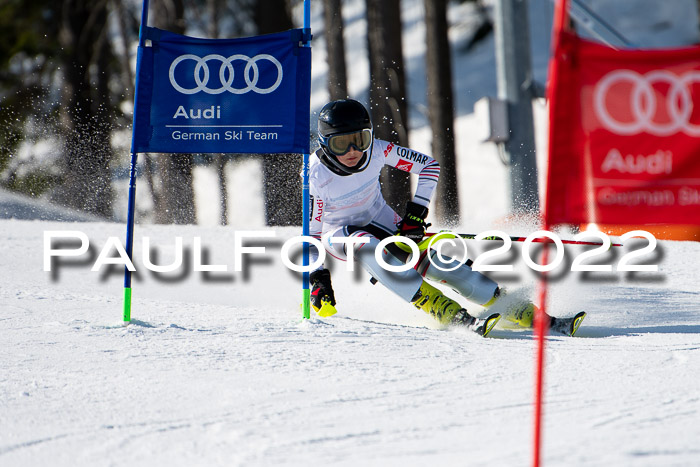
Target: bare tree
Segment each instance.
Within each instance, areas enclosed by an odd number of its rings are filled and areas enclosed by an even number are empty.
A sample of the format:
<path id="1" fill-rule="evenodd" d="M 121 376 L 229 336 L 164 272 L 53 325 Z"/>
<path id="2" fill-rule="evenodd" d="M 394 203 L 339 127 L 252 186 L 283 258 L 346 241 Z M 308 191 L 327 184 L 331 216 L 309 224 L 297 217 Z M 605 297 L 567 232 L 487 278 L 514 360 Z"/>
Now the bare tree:
<path id="1" fill-rule="evenodd" d="M 219 187 L 220 221 L 221 225 L 228 225 L 228 205 L 227 184 L 225 170 L 226 164 L 228 160 L 228 156 L 224 154 L 216 154 L 214 158 Z M 207 13 L 209 29 L 208 33 L 210 38 L 219 38 L 220 34 L 217 12 L 222 10 L 223 3 L 222 0 L 207 0 Z"/>
<path id="2" fill-rule="evenodd" d="M 264 155 L 262 160 L 263 170 L 263 187 L 265 202 L 265 216 L 267 225 L 301 225 L 301 214 L 302 210 L 300 173 L 301 169 L 301 159 L 298 155 L 290 154 Z M 258 29 L 258 34 L 263 34 L 284 31 L 294 27 L 286 0 L 258 0 L 254 7 L 254 16 Z"/>
<path id="3" fill-rule="evenodd" d="M 438 218 L 443 222 L 458 223 L 460 212 L 456 171 L 456 161 L 453 126 L 454 120 L 450 47 L 448 36 L 447 11 L 447 0 L 424 0 L 426 24 L 426 68 L 428 91 L 428 106 L 432 135 L 432 154 L 441 164 L 441 174 L 437 189 L 436 205 Z"/>
<path id="4" fill-rule="evenodd" d="M 345 56 L 345 48 L 343 34 L 343 23 L 341 7 L 341 0 L 323 0 L 325 28 L 327 50 L 328 76 L 328 87 L 331 100 L 345 99 L 348 95 L 347 90 L 347 78 Z"/>
<path id="5" fill-rule="evenodd" d="M 132 102 L 134 98 L 134 78 L 131 66 L 129 50 L 130 48 L 130 42 L 129 29 L 127 23 L 127 17 L 128 13 L 124 7 L 123 0 L 111 0 L 116 16 L 118 30 L 123 49 L 123 52 L 120 57 L 123 86 L 127 98 Z"/>
<path id="6" fill-rule="evenodd" d="M 366 0 L 368 36 L 368 44 L 370 67 L 370 108 L 375 134 L 378 138 L 395 142 L 403 146 L 408 146 L 406 89 L 401 38 L 402 30 L 399 0 Z M 410 197 L 410 181 L 409 174 L 390 167 L 385 167 L 380 178 L 384 196 L 390 206 L 400 214 L 404 213 L 406 204 Z"/>
<path id="7" fill-rule="evenodd" d="M 112 197 L 110 163 L 113 153 L 110 140 L 111 130 L 111 110 L 108 85 L 108 68 L 113 55 L 107 36 L 107 2 L 95 2 L 88 0 L 66 0 L 63 5 L 59 38 L 65 54 L 63 58 L 65 83 L 62 112 L 66 130 L 65 145 L 61 161 L 62 169 L 62 184 L 53 192 L 53 201 L 101 216 L 112 218 Z"/>
<path id="8" fill-rule="evenodd" d="M 194 158 L 192 154 L 162 154 L 156 160 L 157 172 L 160 178 L 160 183 L 153 188 L 158 187 L 156 199 L 156 223 L 192 224 L 196 223 L 196 219 L 192 171 Z M 153 24 L 156 27 L 180 34 L 185 34 L 184 7 L 182 0 L 155 0 L 151 5 Z"/>

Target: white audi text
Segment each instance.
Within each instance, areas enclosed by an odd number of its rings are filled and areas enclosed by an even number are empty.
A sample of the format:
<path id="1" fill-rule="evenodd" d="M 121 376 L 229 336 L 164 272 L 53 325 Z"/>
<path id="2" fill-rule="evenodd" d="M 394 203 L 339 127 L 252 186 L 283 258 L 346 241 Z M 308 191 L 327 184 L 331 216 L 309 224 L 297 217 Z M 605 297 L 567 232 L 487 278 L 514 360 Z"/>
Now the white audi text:
<path id="1" fill-rule="evenodd" d="M 671 152 L 659 150 L 655 153 L 646 156 L 641 154 L 635 156 L 630 154 L 623 157 L 619 150 L 615 149 L 611 149 L 608 153 L 603 162 L 601 168 L 602 172 L 606 173 L 612 171 L 616 171 L 622 173 L 636 174 L 645 173 L 653 175 L 665 173 L 668 174 L 672 173 L 672 167 L 673 157 Z"/>
<path id="2" fill-rule="evenodd" d="M 176 111 L 173 117 L 173 119 L 180 117 L 184 117 L 186 119 L 217 119 L 221 118 L 221 107 L 212 105 L 213 106 L 203 109 L 189 109 L 189 113 L 185 107 L 181 105 Z"/>

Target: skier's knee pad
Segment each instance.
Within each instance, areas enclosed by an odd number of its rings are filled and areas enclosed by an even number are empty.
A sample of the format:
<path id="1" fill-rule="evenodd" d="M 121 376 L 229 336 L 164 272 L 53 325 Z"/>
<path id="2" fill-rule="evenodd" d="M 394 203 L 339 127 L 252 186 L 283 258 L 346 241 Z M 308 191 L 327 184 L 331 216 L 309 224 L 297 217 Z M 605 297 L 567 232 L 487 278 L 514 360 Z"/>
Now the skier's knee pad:
<path id="1" fill-rule="evenodd" d="M 407 270 L 398 272 L 389 271 L 380 265 L 375 256 L 375 252 L 379 243 L 378 239 L 374 237 L 370 237 L 369 243 L 358 248 L 356 252 L 356 258 L 367 272 L 385 286 L 405 300 L 409 302 L 413 299 L 423 281 L 422 277 L 418 274 L 416 270 L 411 268 Z M 389 253 L 383 248 L 381 255 L 384 262 L 392 266 L 404 266 L 404 263 Z"/>
<path id="2" fill-rule="evenodd" d="M 480 273 L 474 271 L 468 266 L 464 264 L 454 269 L 456 263 L 444 261 L 440 257 L 435 250 L 431 250 L 425 256 L 416 268 L 421 275 L 430 280 L 445 284 L 465 298 L 480 305 L 484 305 L 492 299 L 498 286 L 497 283 Z"/>

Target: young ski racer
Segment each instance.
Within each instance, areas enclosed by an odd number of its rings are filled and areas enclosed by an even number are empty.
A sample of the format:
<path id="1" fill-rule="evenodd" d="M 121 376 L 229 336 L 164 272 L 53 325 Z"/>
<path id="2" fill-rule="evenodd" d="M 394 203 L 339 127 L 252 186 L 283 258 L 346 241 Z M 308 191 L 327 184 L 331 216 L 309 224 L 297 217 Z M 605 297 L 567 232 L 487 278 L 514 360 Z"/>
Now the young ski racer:
<path id="1" fill-rule="evenodd" d="M 428 207 L 439 178 L 440 166 L 432 157 L 373 137 L 372 125 L 369 114 L 363 105 L 355 100 L 348 99 L 330 102 L 320 111 L 318 123 L 319 150 L 311 157 L 309 171 L 310 191 L 312 198 L 311 236 L 320 239 L 328 253 L 339 260 L 348 260 L 347 249 L 353 246 L 339 239 L 347 237 L 365 237 L 369 242 L 354 247 L 354 256 L 372 277 L 402 298 L 446 325 L 462 325 L 483 336 L 488 334 L 500 318 L 500 313 L 505 311 L 508 319 L 524 327 L 532 327 L 534 306 L 528 302 L 512 303 L 504 310 L 504 291 L 493 281 L 465 264 L 454 270 L 446 271 L 454 266 L 442 259 L 435 250 L 426 248 L 428 241 L 424 240 Z M 380 172 L 385 164 L 419 176 L 413 200 L 408 202 L 403 219 L 388 206 L 381 193 L 379 179 Z M 374 255 L 375 249 L 381 240 L 397 234 L 410 239 L 421 247 L 421 255 L 415 268 L 400 272 L 388 271 L 379 264 Z M 321 317 L 335 314 L 335 298 L 329 270 L 322 266 L 310 274 L 312 305 Z M 481 319 L 470 315 L 465 308 L 445 295 L 427 281 L 446 284 L 465 299 L 487 309 L 488 317 Z M 403 265 L 409 255 L 391 242 L 382 252 L 382 257 L 388 265 Z M 575 323 L 552 318 L 551 328 L 572 336 L 582 318 Z M 311 263 L 318 259 L 318 250 L 311 246 Z"/>

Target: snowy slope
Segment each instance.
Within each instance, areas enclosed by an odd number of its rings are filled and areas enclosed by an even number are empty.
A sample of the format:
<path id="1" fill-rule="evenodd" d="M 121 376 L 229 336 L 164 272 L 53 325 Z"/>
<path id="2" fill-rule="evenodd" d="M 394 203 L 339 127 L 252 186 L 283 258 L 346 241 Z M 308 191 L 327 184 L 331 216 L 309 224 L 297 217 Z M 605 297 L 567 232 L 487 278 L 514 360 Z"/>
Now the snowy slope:
<path id="1" fill-rule="evenodd" d="M 534 337 L 529 331 L 495 330 L 490 340 L 455 330 L 439 330 L 429 317 L 367 282 L 367 275 L 346 272 L 342 264 L 334 264 L 334 278 L 340 304 L 336 317 L 301 322 L 299 281 L 279 263 L 279 244 L 297 233 L 292 229 L 276 230 L 265 255 L 255 255 L 246 273 L 233 271 L 232 229 L 191 227 L 142 226 L 137 229 L 135 264 L 142 280 L 134 282 L 133 324 L 121 327 L 121 269 L 90 272 L 95 257 L 63 258 L 54 272 L 42 272 L 43 231 L 84 230 L 97 256 L 109 236 L 122 236 L 120 224 L 71 224 L 0 220 L 3 232 L 0 331 L 4 348 L 0 360 L 0 466 L 139 465 L 529 465 L 531 456 Z M 585 308 L 590 313 L 577 338 L 548 338 L 544 448 L 545 465 L 697 465 L 700 409 L 697 374 L 700 370 L 700 287 L 695 267 L 700 245 L 692 242 L 660 242 L 658 253 L 643 260 L 661 265 L 659 273 L 617 274 L 561 274 L 552 291 L 552 308 L 558 315 Z M 183 273 L 153 275 L 143 268 L 141 243 L 145 235 L 157 246 L 159 264 L 168 264 L 175 256 L 175 236 L 182 236 L 190 257 L 194 237 L 199 237 L 209 255 L 204 264 L 228 264 L 229 273 Z M 531 286 L 534 275 L 516 259 L 516 272 L 503 281 L 513 288 Z"/>
<path id="2" fill-rule="evenodd" d="M 326 319 L 300 320 L 300 280 L 279 262 L 280 245 L 299 230 L 262 227 L 259 187 L 249 181 L 259 172 L 253 160 L 229 165 L 232 200 L 246 200 L 248 210 L 237 207 L 231 227 L 215 227 L 217 196 L 211 173 L 197 169 L 198 200 L 203 226 L 136 226 L 133 320 L 128 328 L 121 325 L 122 267 L 89 271 L 109 237 L 124 238 L 124 224 L 0 220 L 0 435 L 0 466 L 115 466 L 488 465 L 526 466 L 531 464 L 535 340 L 531 332 L 496 329 L 488 340 L 457 330 L 442 330 L 428 317 L 377 286 L 370 286 L 367 274 L 346 272 L 343 264 L 333 264 L 333 278 L 339 302 L 339 315 Z M 590 312 L 577 338 L 548 337 L 543 465 L 693 466 L 699 463 L 700 283 L 697 270 L 699 243 L 663 241 L 643 262 L 659 264 L 659 273 L 572 273 L 566 271 L 581 249 L 567 247 L 565 266 L 554 276 L 549 311 L 562 316 L 584 309 Z M 507 210 L 506 173 L 493 148 L 475 139 L 472 103 L 483 95 L 494 95 L 492 38 L 468 56 L 457 56 L 458 134 L 464 230 L 475 232 L 498 227 L 520 236 L 535 231 L 536 225 L 500 223 Z M 637 9 L 655 11 L 656 21 L 636 30 L 625 2 L 607 2 L 610 19 L 622 18 L 623 31 L 659 46 L 689 40 L 697 18 L 693 0 L 643 1 Z M 53 272 L 43 272 L 44 231 L 85 231 L 93 246 L 87 256 L 62 260 Z M 345 2 L 353 76 L 350 91 L 360 99 L 366 91 L 362 0 Z M 268 254 L 254 256 L 245 272 L 234 272 L 234 234 L 247 228 L 276 233 L 276 238 L 259 242 Z M 420 1 L 405 1 L 410 77 L 422 74 Z M 143 238 L 148 237 L 158 254 L 157 265 L 173 261 L 177 236 L 184 237 L 186 266 L 170 274 L 152 274 L 142 266 Z M 431 135 L 421 126 L 421 80 L 409 78 L 413 147 L 429 152 Z M 523 264 L 517 244 L 510 259 L 517 271 L 492 276 L 513 290 L 532 291 L 537 276 Z M 545 0 L 531 1 L 531 21 L 541 25 L 532 41 L 544 45 L 551 7 Z M 228 273 L 191 273 L 194 237 L 201 237 L 205 264 L 228 265 Z M 323 103 L 323 41 L 314 44 L 314 109 Z M 467 28 L 467 6 L 452 6 L 451 20 Z M 540 77 L 545 59 L 535 43 L 532 56 Z M 615 265 L 630 246 L 601 258 Z M 149 209 L 144 183 L 140 185 L 138 208 Z M 312 26 L 320 30 L 320 4 L 314 1 Z M 683 34 L 669 35 L 665 25 L 673 19 Z M 469 243 L 472 258 L 485 246 Z"/>

